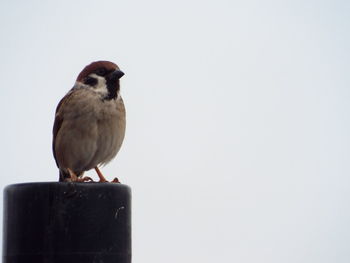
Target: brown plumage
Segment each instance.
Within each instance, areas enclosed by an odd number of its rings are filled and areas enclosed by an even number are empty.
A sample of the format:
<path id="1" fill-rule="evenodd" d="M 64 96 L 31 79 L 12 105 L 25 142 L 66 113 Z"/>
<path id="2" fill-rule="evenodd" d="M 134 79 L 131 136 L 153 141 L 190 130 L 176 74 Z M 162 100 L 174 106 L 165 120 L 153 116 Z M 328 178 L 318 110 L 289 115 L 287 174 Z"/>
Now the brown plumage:
<path id="1" fill-rule="evenodd" d="M 55 120 L 53 128 L 53 154 L 60 172 L 60 181 L 87 181 L 92 179 L 88 177 L 82 177 L 85 171 L 95 168 L 101 182 L 107 181 L 97 167 L 100 165 L 106 164 L 116 156 L 123 142 L 125 131 L 125 110 L 123 101 L 120 94 L 120 85 L 119 80 L 124 74 L 115 63 L 107 61 L 98 61 L 92 63 L 84 68 L 78 76 L 74 86 L 59 103 L 56 110 Z"/>

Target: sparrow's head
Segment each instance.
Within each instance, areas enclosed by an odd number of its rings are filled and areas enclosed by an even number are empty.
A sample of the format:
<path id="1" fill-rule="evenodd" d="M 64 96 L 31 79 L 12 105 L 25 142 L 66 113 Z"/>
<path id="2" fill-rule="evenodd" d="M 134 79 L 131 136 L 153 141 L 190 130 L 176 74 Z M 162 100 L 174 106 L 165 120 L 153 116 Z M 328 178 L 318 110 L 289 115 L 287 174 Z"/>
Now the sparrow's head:
<path id="1" fill-rule="evenodd" d="M 86 66 L 80 73 L 77 78 L 76 83 L 78 87 L 88 88 L 101 95 L 105 99 L 114 99 L 118 96 L 120 88 L 119 80 L 124 74 L 117 65 L 111 62 L 107 61 L 96 61 Z"/>

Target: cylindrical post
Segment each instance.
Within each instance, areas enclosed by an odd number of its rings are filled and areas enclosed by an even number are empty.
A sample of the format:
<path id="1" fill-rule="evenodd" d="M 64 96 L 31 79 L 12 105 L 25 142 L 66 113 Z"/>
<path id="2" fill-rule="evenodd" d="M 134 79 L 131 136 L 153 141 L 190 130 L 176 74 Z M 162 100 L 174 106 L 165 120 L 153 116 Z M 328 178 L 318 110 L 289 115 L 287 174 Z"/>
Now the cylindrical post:
<path id="1" fill-rule="evenodd" d="M 4 191 L 3 240 L 3 263 L 89 263 L 131 263 L 131 189 L 126 185 L 111 183 L 49 183 L 34 183 L 18 184 L 7 186 Z"/>

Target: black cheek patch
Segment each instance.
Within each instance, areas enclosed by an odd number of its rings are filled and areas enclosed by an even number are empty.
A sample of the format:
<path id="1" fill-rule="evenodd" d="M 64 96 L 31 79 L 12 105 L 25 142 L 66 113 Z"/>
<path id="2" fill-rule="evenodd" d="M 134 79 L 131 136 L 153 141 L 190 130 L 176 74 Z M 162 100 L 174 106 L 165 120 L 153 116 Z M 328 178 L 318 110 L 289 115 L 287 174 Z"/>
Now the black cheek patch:
<path id="1" fill-rule="evenodd" d="M 99 82 L 98 81 L 96 78 L 91 77 L 87 77 L 84 82 L 86 85 L 94 86 L 95 85 Z"/>

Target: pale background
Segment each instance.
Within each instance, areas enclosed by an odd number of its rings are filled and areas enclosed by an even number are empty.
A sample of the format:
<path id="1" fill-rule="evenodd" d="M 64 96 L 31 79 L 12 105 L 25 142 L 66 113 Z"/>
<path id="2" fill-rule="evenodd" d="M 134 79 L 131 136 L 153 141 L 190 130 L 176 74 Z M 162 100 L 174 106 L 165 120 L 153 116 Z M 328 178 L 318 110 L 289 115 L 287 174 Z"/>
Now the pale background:
<path id="1" fill-rule="evenodd" d="M 127 108 L 127 133 L 125 142 L 118 157 L 102 170 L 109 179 L 116 177 L 133 188 L 133 263 L 224 262 L 266 262 L 270 263 L 291 262 L 350 262 L 350 149 L 349 133 L 350 65 L 350 1 L 235 1 L 231 0 L 199 1 L 180 0 L 168 1 L 143 1 L 1 1 L 0 9 L 1 135 L 1 189 L 11 183 L 58 180 L 58 173 L 51 151 L 51 135 L 55 108 L 58 102 L 72 86 L 79 71 L 92 61 L 104 59 L 116 62 L 126 74 L 122 80 L 122 92 Z"/>

